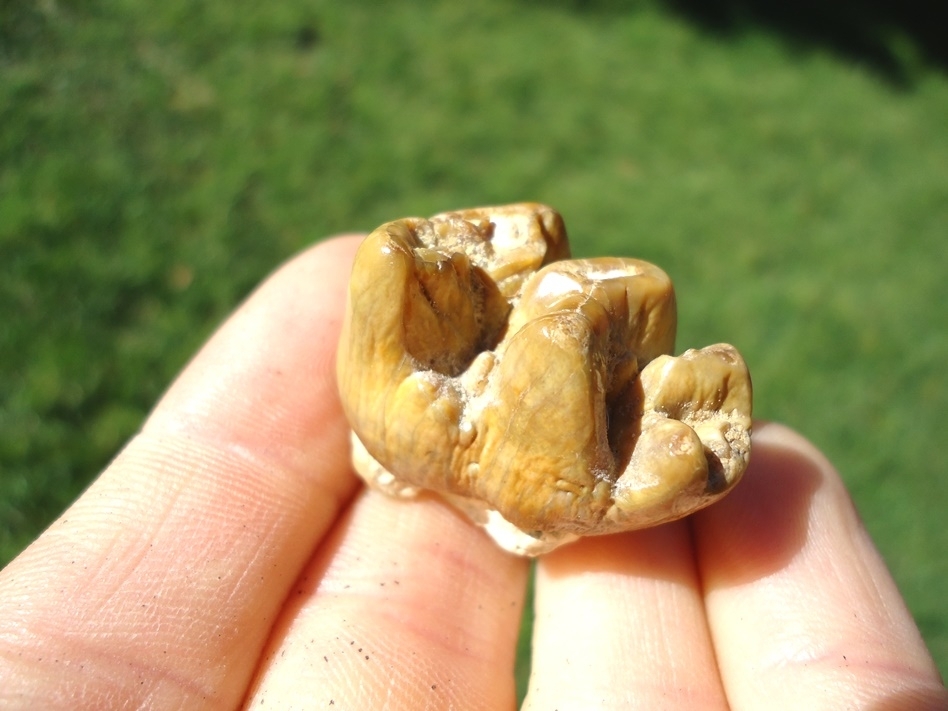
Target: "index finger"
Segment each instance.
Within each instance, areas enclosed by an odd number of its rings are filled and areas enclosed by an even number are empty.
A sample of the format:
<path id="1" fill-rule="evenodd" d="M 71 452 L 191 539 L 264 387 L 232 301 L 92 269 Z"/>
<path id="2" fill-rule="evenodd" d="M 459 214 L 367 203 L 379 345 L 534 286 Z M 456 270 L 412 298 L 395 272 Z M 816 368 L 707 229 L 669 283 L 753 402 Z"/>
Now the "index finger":
<path id="1" fill-rule="evenodd" d="M 136 706 L 201 708 L 236 705 L 241 699 L 269 629 L 292 581 L 357 485 L 348 465 L 347 428 L 336 396 L 334 357 L 351 259 L 359 240 L 352 237 L 323 242 L 280 269 L 226 322 L 173 385 L 144 426 L 88 491 L 0 576 L 0 702 L 11 701 L 30 707 L 106 708 L 120 698 Z"/>

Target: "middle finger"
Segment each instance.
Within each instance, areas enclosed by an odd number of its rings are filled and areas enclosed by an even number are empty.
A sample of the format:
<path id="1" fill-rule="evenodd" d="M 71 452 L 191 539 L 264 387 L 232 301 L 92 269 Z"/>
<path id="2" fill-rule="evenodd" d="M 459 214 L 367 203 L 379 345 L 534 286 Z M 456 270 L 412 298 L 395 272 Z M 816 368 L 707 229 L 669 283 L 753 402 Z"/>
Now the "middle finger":
<path id="1" fill-rule="evenodd" d="M 638 532 L 585 539 L 551 553 L 538 563 L 532 673 L 524 709 L 584 709 L 727 708 L 726 700 L 716 665 L 687 523 L 679 522 Z"/>
<path id="2" fill-rule="evenodd" d="M 407 708 L 501 709 L 514 707 L 514 653 L 525 586 L 526 562 L 505 552 L 460 514 L 430 495 L 413 501 L 400 501 L 366 489 L 301 575 L 274 631 L 248 705 L 275 708 L 322 705 L 340 708 Z"/>

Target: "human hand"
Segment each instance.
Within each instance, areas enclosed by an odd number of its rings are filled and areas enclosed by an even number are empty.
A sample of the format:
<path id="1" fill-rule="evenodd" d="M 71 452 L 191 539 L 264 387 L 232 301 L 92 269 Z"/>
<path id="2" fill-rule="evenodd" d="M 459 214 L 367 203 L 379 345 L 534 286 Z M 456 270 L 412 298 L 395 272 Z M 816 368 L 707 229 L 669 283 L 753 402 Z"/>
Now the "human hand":
<path id="1" fill-rule="evenodd" d="M 516 705 L 512 669 L 528 564 L 499 550 L 483 533 L 434 497 L 403 503 L 360 487 L 348 464 L 348 430 L 337 399 L 333 362 L 350 262 L 357 237 L 326 241 L 295 259 L 264 284 L 228 321 L 179 377 L 136 436 L 84 495 L 0 576 L 0 708 L 175 708 L 504 709 Z M 525 708 L 948 708 L 946 691 L 895 585 L 862 526 L 838 476 L 815 448 L 782 426 L 764 424 L 755 433 L 753 461 L 744 481 L 727 499 L 683 521 L 640 532 L 582 540 L 539 560 L 532 672 Z"/>

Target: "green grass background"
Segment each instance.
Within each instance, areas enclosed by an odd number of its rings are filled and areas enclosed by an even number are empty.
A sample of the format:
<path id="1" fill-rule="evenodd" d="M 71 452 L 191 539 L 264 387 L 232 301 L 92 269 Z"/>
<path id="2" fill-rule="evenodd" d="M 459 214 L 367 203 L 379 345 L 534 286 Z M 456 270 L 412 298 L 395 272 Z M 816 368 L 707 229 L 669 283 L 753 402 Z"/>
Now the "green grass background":
<path id="1" fill-rule="evenodd" d="M 944 673 L 948 670 L 948 549 L 946 451 L 948 332 L 948 75 L 920 34 L 891 20 L 805 28 L 740 13 L 724 25 L 696 18 L 679 2 L 415 1 L 133 2 L 129 0 L 0 1 L 0 566 L 13 557 L 73 499 L 137 428 L 150 406 L 218 322 L 280 261 L 331 232 L 370 229 L 387 219 L 485 203 L 540 200 L 563 212 L 576 253 L 636 255 L 660 263 L 674 278 L 680 301 L 680 349 L 726 340 L 742 349 L 754 375 L 757 416 L 786 422 L 811 438 L 838 466 Z"/>

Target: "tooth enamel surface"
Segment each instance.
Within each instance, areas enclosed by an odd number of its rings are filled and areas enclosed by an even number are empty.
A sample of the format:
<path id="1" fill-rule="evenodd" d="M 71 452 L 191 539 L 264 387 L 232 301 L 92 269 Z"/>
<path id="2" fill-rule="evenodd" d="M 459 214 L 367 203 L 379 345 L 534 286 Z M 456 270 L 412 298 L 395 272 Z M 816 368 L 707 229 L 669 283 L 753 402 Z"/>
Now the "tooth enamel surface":
<path id="1" fill-rule="evenodd" d="M 412 496 L 423 490 L 435 491 L 478 523 L 504 548 L 520 555 L 538 555 L 579 537 L 636 529 L 680 518 L 721 498 L 740 480 L 750 458 L 751 382 L 744 360 L 732 345 L 719 344 L 673 356 L 677 309 L 671 282 L 662 269 L 641 260 L 618 258 L 571 260 L 563 220 L 551 208 L 533 203 L 443 213 L 428 220 L 409 218 L 382 225 L 366 238 L 356 255 L 337 361 L 340 396 L 353 431 L 353 465 L 365 482 L 395 496 Z"/>

